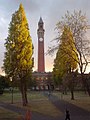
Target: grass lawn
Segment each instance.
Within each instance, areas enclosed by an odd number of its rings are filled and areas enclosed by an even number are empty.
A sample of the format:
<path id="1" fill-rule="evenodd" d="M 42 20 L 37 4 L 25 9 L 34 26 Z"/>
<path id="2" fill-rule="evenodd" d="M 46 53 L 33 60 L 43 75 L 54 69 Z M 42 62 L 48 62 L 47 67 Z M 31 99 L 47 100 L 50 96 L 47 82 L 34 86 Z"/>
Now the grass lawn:
<path id="1" fill-rule="evenodd" d="M 86 110 L 89 111 L 90 111 L 90 98 L 87 93 L 86 95 L 85 92 L 74 92 L 75 100 L 71 100 L 71 95 L 68 91 L 68 93 L 69 94 L 65 95 L 59 92 L 54 92 L 56 93 L 52 93 L 54 94 L 59 97 L 59 98 L 69 102 L 70 103 L 71 103 Z"/>
<path id="2" fill-rule="evenodd" d="M 27 107 L 23 107 L 22 104 L 21 94 L 19 92 L 15 92 L 17 93 L 14 93 L 14 104 L 12 105 L 19 107 L 21 107 L 25 109 L 30 109 L 33 113 L 33 111 L 44 115 L 51 116 L 55 117 L 58 116 L 62 115 L 63 113 L 58 110 L 48 99 L 48 98 L 44 96 L 42 92 L 28 92 L 28 99 L 29 103 Z M 86 94 L 83 92 L 75 92 L 75 100 L 71 100 L 70 95 L 70 93 L 66 94 L 68 95 L 63 95 L 59 92 L 53 92 L 55 93 L 51 93 L 57 96 L 61 99 L 65 100 L 75 105 L 85 109 L 89 111 L 90 111 L 90 97 Z M 1 117 L 4 118 L 7 116 L 9 118 L 13 118 L 11 117 L 15 118 L 16 116 L 16 119 L 19 115 L 18 114 L 7 110 L 2 108 L 0 108 L 0 119 Z M 6 93 L 0 96 L 0 102 L 11 103 L 11 99 L 12 95 L 11 93 Z"/>
<path id="3" fill-rule="evenodd" d="M 44 93 L 38 92 L 28 92 L 28 99 L 29 103 L 27 107 L 23 107 L 22 104 L 21 99 L 21 95 L 18 91 L 17 93 L 14 93 L 14 104 L 12 104 L 18 107 L 21 107 L 25 109 L 30 109 L 33 113 L 33 111 L 36 112 L 37 112 L 44 115 L 56 117 L 57 116 L 59 116 L 63 114 L 48 100 L 49 99 L 42 94 Z M 11 93 L 6 93 L 1 96 L 0 97 L 0 101 L 3 102 L 7 103 L 11 103 L 11 99 L 12 95 Z"/>
<path id="4" fill-rule="evenodd" d="M 16 113 L 9 110 L 5 109 L 1 107 L 0 108 L 0 120 L 4 120 L 2 119 L 7 120 L 12 120 L 13 117 L 13 120 L 15 120 L 20 117 L 20 115 Z"/>
<path id="5" fill-rule="evenodd" d="M 36 101 L 40 100 L 38 101 L 42 100 L 46 100 L 48 99 L 44 96 L 42 96 L 44 95 L 39 92 L 28 92 L 27 97 L 28 95 L 28 100 L 31 101 Z M 6 92 L 8 93 L 4 93 L 3 95 L 0 95 L 0 102 L 11 103 L 12 95 L 12 93 L 10 92 Z M 17 93 L 13 93 L 13 99 L 14 103 L 18 103 L 19 101 L 19 103 L 23 101 L 22 100 L 21 93 L 19 92 L 15 92 Z"/>

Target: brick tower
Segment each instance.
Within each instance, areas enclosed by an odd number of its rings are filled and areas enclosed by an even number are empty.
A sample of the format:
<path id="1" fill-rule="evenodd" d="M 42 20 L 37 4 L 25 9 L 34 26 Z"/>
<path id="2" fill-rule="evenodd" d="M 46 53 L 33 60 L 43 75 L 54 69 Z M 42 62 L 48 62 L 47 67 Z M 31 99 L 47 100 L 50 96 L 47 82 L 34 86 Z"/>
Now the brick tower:
<path id="1" fill-rule="evenodd" d="M 44 53 L 44 33 L 45 31 L 43 27 L 44 24 L 42 19 L 40 16 L 40 19 L 38 23 L 38 28 L 37 32 L 38 36 L 38 72 L 45 72 L 45 66 Z"/>

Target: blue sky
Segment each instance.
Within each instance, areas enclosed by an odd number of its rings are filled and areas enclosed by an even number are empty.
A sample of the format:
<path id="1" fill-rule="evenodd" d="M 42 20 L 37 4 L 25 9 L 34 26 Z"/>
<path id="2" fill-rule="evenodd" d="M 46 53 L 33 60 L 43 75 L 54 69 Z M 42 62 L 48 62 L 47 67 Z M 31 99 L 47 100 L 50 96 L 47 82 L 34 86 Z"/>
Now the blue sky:
<path id="1" fill-rule="evenodd" d="M 19 4 L 22 3 L 24 7 L 28 21 L 30 30 L 30 34 L 32 38 L 34 46 L 34 53 L 35 65 L 34 70 L 37 70 L 37 35 L 37 26 L 40 16 L 42 16 L 44 22 L 45 34 L 45 52 L 46 52 L 51 43 L 50 41 L 54 39 L 55 38 L 57 34 L 55 30 L 56 24 L 66 12 L 67 10 L 71 12 L 73 12 L 75 10 L 82 10 L 82 11 L 84 14 L 85 12 L 88 19 L 90 25 L 90 0 L 0 0 L 0 67 L 2 66 L 3 62 L 4 53 L 5 49 L 4 46 L 5 38 L 6 38 L 8 34 L 8 30 L 9 24 L 10 23 L 12 14 L 19 8 Z M 53 61 L 55 57 L 55 55 L 52 57 L 47 55 L 46 57 L 45 55 L 45 61 L 46 71 L 51 71 L 53 66 Z M 90 40 L 90 32 L 89 30 L 88 37 Z M 90 71 L 89 67 L 87 71 L 90 72 Z M 0 72 L 1 74 L 1 70 L 0 68 Z"/>

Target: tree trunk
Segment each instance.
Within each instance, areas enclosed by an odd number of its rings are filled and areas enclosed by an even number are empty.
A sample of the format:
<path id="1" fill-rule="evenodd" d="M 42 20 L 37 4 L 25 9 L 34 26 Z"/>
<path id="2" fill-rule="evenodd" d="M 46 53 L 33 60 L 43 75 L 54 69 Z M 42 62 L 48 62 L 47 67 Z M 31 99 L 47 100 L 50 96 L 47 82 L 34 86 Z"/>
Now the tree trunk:
<path id="1" fill-rule="evenodd" d="M 25 82 L 25 88 L 24 86 L 25 92 L 25 99 L 27 104 L 28 104 L 27 95 L 27 86 Z"/>
<path id="2" fill-rule="evenodd" d="M 27 98 L 27 93 L 26 86 L 25 82 L 22 82 L 21 80 L 21 90 L 22 98 L 22 102 L 23 106 L 27 106 L 28 103 Z"/>
<path id="3" fill-rule="evenodd" d="M 75 91 L 71 90 L 71 100 L 74 100 L 74 92 Z"/>

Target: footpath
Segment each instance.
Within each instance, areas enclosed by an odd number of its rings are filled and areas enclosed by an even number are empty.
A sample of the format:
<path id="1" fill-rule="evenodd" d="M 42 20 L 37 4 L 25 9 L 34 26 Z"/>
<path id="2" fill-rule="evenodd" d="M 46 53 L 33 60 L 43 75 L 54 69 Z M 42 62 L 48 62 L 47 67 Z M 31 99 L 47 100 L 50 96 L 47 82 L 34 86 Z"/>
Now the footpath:
<path id="1" fill-rule="evenodd" d="M 48 96 L 48 93 L 43 93 L 46 97 L 47 95 L 48 99 L 52 102 L 50 103 L 54 103 L 52 104 L 54 105 L 64 114 L 60 117 L 54 117 L 56 118 L 52 117 L 43 115 L 36 112 L 32 112 L 31 115 L 31 120 L 65 120 L 65 113 L 66 109 L 68 109 L 70 113 L 70 117 L 71 119 L 69 120 L 90 120 L 90 112 L 87 111 L 74 105 L 67 102 L 63 100 L 61 100 L 57 97 L 53 95 L 50 95 Z M 25 116 L 25 115 L 27 111 L 25 109 L 14 106 L 11 104 L 4 103 L 0 103 L 0 107 L 3 107 L 4 108 L 20 114 L 21 115 Z"/>
<path id="2" fill-rule="evenodd" d="M 61 120 L 65 120 L 65 113 L 66 109 L 69 110 L 70 114 L 70 118 L 72 118 L 69 120 L 90 120 L 90 112 L 83 109 L 72 104 L 68 102 L 63 100 L 63 99 L 58 98 L 58 97 L 51 94 L 49 97 L 49 100 L 61 111 L 64 115 L 58 119 Z M 43 93 L 46 95 L 47 97 L 47 93 Z"/>

